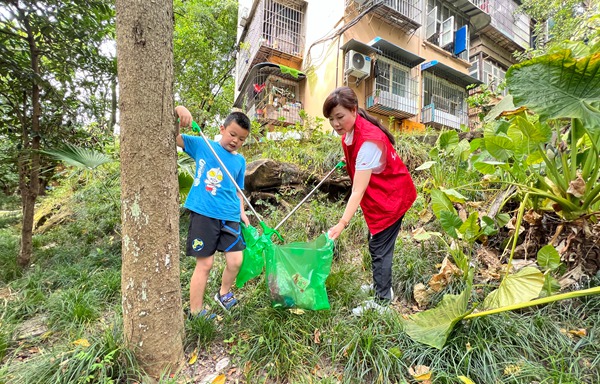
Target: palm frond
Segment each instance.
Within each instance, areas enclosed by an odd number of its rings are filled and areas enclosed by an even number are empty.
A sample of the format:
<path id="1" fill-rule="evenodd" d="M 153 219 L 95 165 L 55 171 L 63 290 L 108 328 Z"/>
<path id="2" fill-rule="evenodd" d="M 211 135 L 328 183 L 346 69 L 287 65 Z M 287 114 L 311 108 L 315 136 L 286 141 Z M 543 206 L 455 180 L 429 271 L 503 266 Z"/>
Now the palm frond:
<path id="1" fill-rule="evenodd" d="M 65 164 L 84 169 L 92 170 L 103 164 L 109 163 L 115 160 L 101 152 L 92 149 L 80 147 L 67 143 L 63 147 L 58 149 L 42 150 L 41 152 L 52 157 L 56 160 L 61 161 Z"/>

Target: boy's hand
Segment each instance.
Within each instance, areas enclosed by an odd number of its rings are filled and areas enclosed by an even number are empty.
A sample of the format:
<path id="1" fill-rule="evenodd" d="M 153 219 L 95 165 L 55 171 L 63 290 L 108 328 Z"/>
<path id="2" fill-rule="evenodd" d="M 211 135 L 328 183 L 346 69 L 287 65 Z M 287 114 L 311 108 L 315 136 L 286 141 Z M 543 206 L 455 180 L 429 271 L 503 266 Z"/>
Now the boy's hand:
<path id="1" fill-rule="evenodd" d="M 250 226 L 250 222 L 246 214 L 244 213 L 246 212 L 242 212 L 241 215 L 241 219 L 243 223 L 247 226 Z"/>
<path id="2" fill-rule="evenodd" d="M 189 127 L 191 124 L 193 120 L 192 116 L 189 110 L 183 106 L 176 106 L 175 110 L 179 118 L 179 126 L 182 127 Z"/>

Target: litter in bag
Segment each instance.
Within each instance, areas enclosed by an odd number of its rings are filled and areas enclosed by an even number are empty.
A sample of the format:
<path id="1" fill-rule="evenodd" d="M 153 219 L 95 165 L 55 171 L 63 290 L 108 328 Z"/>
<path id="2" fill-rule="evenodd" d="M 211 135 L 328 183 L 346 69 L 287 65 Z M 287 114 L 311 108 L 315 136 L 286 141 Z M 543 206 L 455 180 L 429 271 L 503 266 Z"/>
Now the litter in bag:
<path id="1" fill-rule="evenodd" d="M 241 288 L 245 283 L 261 274 L 265 264 L 264 253 L 264 249 L 271 244 L 270 240 L 264 236 L 260 236 L 256 228 L 252 226 L 247 226 L 241 222 L 242 234 L 247 247 L 243 250 L 243 261 L 236 279 L 236 287 Z"/>
<path id="2" fill-rule="evenodd" d="M 266 263 L 266 273 L 268 288 L 273 307 L 298 308 L 313 310 L 329 309 L 330 307 L 325 286 L 326 280 L 330 272 L 333 256 L 334 242 L 324 233 L 312 242 L 297 242 L 284 245 L 271 244 L 264 248 Z"/>

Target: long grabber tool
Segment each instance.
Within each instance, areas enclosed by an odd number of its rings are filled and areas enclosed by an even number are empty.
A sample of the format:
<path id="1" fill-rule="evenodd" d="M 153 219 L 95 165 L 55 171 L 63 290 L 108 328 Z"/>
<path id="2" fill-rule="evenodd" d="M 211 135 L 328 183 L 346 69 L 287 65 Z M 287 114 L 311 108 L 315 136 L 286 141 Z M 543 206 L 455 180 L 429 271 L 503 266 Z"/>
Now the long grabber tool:
<path id="1" fill-rule="evenodd" d="M 310 191 L 308 195 L 293 208 L 283 219 L 274 229 L 276 231 L 285 221 L 291 217 L 298 208 L 317 190 L 329 177 L 336 169 L 341 168 L 345 165 L 345 161 L 340 161 L 317 185 L 314 189 Z"/>
<path id="2" fill-rule="evenodd" d="M 206 137 L 204 133 L 198 124 L 194 121 L 192 121 L 192 130 L 200 134 L 215 157 L 223 169 L 235 186 L 237 191 L 240 193 L 247 205 L 262 224 L 263 221 L 261 217 L 255 210 L 246 196 L 238 185 L 234 178 L 230 173 L 227 168 L 214 149 Z"/>

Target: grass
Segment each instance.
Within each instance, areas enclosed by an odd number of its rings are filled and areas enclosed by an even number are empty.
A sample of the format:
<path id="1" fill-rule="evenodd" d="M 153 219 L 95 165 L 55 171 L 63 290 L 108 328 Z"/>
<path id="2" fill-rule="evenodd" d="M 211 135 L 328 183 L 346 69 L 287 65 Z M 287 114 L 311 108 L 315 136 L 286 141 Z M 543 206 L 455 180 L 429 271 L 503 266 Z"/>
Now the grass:
<path id="1" fill-rule="evenodd" d="M 224 348 L 249 383 L 416 383 L 410 371 L 419 365 L 429 367 L 432 383 L 462 383 L 460 376 L 464 376 L 476 383 L 600 383 L 600 298 L 593 297 L 556 303 L 542 307 L 462 321 L 456 326 L 443 349 L 438 350 L 413 341 L 402 330 L 402 313 L 410 313 L 414 304 L 412 294 L 415 285 L 429 280 L 446 254 L 444 247 L 433 240 L 416 244 L 409 233 L 420 225 L 419 212 L 429 204 L 421 195 L 406 217 L 396 245 L 393 272 L 394 290 L 399 299 L 395 307 L 402 312 L 383 316 L 370 311 L 361 317 L 351 317 L 351 309 L 368 297 L 359 291 L 362 284 L 369 283 L 371 266 L 366 241 L 368 232 L 363 218 L 358 213 L 336 244 L 332 270 L 326 283 L 331 309 L 323 311 L 292 311 L 271 308 L 264 274 L 235 291 L 241 304 L 228 315 L 213 305 L 218 320 L 186 319 L 184 346 L 187 353 L 210 354 L 219 346 Z M 66 220 L 34 236 L 35 255 L 33 265 L 22 271 L 15 263 L 18 246 L 18 218 L 0 218 L 0 290 L 3 294 L 0 316 L 0 383 L 78 383 L 82 382 L 105 383 L 144 382 L 144 377 L 123 340 L 120 307 L 121 246 L 118 233 L 119 210 L 112 199 L 104 195 L 107 186 L 118 196 L 118 186 L 91 179 L 88 184 L 64 184 L 40 202 L 49 209 L 68 204 L 72 211 Z M 312 240 L 337 222 L 344 208 L 343 195 L 332 201 L 323 193 L 318 192 L 279 228 L 286 242 Z M 319 155 L 309 162 L 312 152 L 300 153 L 288 143 L 269 144 L 264 150 L 283 160 L 305 162 L 321 175 L 335 165 L 339 142 L 319 143 Z M 275 227 L 308 191 L 309 187 L 288 191 L 280 196 L 289 206 L 264 201 L 257 205 L 269 226 Z M 180 265 L 184 312 L 189 302 L 189 283 L 194 266 L 193 258 L 182 256 Z M 21 341 L 16 338 L 23 322 L 42 318 L 47 331 Z M 212 294 L 219 288 L 224 258 L 218 254 L 208 284 L 205 302 L 210 306 Z M 462 291 L 463 283 L 457 280 L 432 298 L 432 305 L 440 301 L 443 294 Z M 188 217 L 183 211 L 180 220 L 180 250 L 184 249 Z M 414 154 L 413 162 L 418 163 L 425 151 L 400 144 L 404 154 Z M 160 383 L 176 383 L 174 378 L 164 377 Z M 589 283 L 598 286 L 600 277 Z M 582 328 L 587 334 L 576 334 Z"/>

